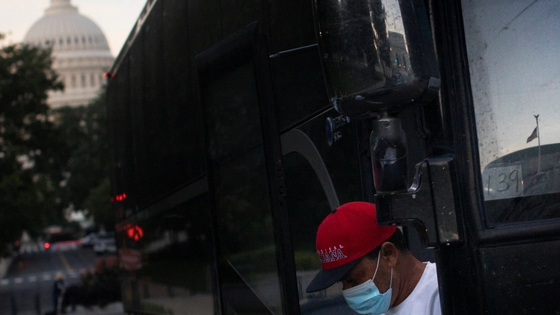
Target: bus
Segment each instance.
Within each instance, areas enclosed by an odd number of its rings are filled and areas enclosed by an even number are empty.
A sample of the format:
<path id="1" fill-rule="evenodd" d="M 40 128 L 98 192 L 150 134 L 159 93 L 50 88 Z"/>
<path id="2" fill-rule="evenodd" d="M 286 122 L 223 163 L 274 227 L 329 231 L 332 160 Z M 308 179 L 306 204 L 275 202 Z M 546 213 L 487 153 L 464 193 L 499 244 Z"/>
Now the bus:
<path id="1" fill-rule="evenodd" d="M 401 226 L 411 250 L 420 260 L 436 262 L 443 314 L 558 314 L 560 310 L 560 144 L 559 78 L 560 4 L 553 0 L 424 0 L 243 0 L 148 0 L 108 75 L 107 100 L 111 155 L 111 197 L 116 219 L 116 240 L 120 262 L 123 305 L 128 314 L 352 314 L 337 286 L 311 294 L 304 290 L 321 266 L 315 250 L 315 233 L 322 219 L 340 205 L 354 200 L 376 203 L 379 223 Z"/>

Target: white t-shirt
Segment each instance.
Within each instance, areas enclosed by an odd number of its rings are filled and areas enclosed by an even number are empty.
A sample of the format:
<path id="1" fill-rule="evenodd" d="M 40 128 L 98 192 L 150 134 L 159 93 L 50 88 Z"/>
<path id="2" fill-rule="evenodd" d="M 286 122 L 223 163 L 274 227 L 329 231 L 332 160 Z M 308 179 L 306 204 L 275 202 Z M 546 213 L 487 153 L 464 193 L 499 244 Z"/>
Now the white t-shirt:
<path id="1" fill-rule="evenodd" d="M 398 305 L 388 310 L 384 315 L 441 315 L 441 309 L 438 286 L 436 266 L 435 263 L 428 262 L 421 278 L 412 292 L 405 300 Z"/>

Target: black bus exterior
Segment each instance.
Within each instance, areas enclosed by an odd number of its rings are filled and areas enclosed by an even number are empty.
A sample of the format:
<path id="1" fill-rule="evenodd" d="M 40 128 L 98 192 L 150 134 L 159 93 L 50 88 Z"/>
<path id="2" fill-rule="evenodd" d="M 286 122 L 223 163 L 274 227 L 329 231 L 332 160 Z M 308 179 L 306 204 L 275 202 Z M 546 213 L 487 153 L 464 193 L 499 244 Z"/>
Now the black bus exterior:
<path id="1" fill-rule="evenodd" d="M 437 263 L 443 314 L 560 314 L 560 170 L 560 152 L 555 105 L 558 93 L 559 4 L 554 1 L 517 1 L 358 0 L 330 1 L 346 11 L 332 13 L 327 1 L 261 0 L 149 0 L 108 75 L 107 98 L 112 160 L 112 200 L 117 220 L 117 243 L 122 273 L 123 302 L 126 313 L 151 314 L 352 314 L 336 286 L 312 295 L 304 290 L 320 267 L 314 245 L 316 229 L 323 218 L 340 204 L 360 200 L 377 203 L 381 223 L 402 225 L 414 255 Z M 332 36 L 329 20 L 343 21 L 352 12 L 372 17 L 371 23 L 357 23 L 352 32 Z M 396 164 L 377 158 L 393 148 L 403 159 Z M 363 92 L 362 74 L 374 83 Z M 348 72 L 331 61 L 364 71 Z M 383 149 L 379 144 L 383 139 L 397 139 Z M 393 126 L 392 137 L 386 136 L 383 126 Z M 364 46 L 374 55 L 361 56 Z M 427 51 L 412 52 L 420 44 Z M 347 55 L 335 51 L 342 46 Z"/>

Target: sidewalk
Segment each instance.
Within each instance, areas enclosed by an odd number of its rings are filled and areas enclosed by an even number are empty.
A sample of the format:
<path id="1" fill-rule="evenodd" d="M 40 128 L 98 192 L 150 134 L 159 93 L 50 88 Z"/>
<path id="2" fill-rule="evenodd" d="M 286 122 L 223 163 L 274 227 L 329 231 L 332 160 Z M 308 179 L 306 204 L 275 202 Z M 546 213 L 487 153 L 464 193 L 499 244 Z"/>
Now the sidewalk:
<path id="1" fill-rule="evenodd" d="M 122 302 L 115 302 L 108 305 L 103 309 L 99 307 L 92 307 L 91 309 L 87 309 L 82 306 L 77 305 L 75 312 L 72 312 L 71 307 L 67 307 L 66 314 L 86 315 L 121 315 L 125 314 L 124 311 Z"/>

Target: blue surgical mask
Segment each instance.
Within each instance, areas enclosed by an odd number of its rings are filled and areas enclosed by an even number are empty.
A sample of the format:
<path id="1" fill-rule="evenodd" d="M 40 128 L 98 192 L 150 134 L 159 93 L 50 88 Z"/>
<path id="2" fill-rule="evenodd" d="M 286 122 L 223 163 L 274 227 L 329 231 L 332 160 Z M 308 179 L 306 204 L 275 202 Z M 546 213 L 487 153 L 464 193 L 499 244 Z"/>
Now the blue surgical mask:
<path id="1" fill-rule="evenodd" d="M 379 255 L 376 269 L 373 278 L 361 284 L 345 290 L 341 291 L 349 307 L 359 314 L 372 314 L 376 315 L 384 313 L 389 309 L 392 291 L 392 286 L 393 270 L 391 267 L 391 273 L 390 288 L 385 293 L 381 294 L 373 281 L 377 272 L 379 265 L 380 257 Z"/>

